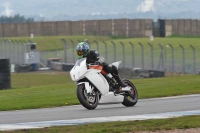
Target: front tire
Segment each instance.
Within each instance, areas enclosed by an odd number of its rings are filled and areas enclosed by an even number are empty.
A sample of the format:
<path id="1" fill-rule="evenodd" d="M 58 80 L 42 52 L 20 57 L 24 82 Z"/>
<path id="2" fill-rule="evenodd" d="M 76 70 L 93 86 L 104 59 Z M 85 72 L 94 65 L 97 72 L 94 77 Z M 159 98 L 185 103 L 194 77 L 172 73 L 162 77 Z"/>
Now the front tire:
<path id="1" fill-rule="evenodd" d="M 124 84 L 125 83 L 132 88 L 130 92 L 126 92 L 124 95 L 124 102 L 123 100 L 122 104 L 127 107 L 133 106 L 137 103 L 138 99 L 138 93 L 136 88 L 133 83 L 126 79 L 123 79 Z"/>
<path id="2" fill-rule="evenodd" d="M 97 106 L 99 102 L 99 100 L 97 92 L 96 92 L 93 90 L 91 94 L 88 94 L 87 92 L 84 84 L 82 84 L 78 86 L 77 89 L 77 97 L 79 101 L 86 109 L 91 110 L 95 109 Z"/>

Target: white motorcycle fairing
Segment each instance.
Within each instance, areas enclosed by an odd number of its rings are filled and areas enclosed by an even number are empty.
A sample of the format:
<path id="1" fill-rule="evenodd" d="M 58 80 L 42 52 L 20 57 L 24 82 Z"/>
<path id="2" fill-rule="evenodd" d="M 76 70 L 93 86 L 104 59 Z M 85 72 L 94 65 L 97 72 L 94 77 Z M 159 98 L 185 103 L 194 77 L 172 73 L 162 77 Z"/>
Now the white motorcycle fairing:
<path id="1" fill-rule="evenodd" d="M 104 77 L 99 71 L 100 70 L 93 69 L 95 70 L 91 70 L 86 73 L 85 76 L 101 93 L 102 95 L 106 95 L 109 91 L 109 85 L 107 81 Z"/>
<path id="2" fill-rule="evenodd" d="M 87 69 L 86 62 L 86 58 L 81 59 L 77 60 L 76 64 L 75 65 L 70 72 L 71 79 L 76 82 L 81 79 L 85 77 L 86 78 L 99 90 L 102 95 L 104 95 L 108 94 L 109 90 L 109 86 L 107 81 L 106 80 L 100 72 L 101 72 L 101 70 L 95 69 Z M 91 87 L 87 84 L 89 83 L 83 82 L 85 85 L 87 92 L 91 92 Z M 79 83 L 78 85 L 82 84 L 83 83 Z"/>
<path id="3" fill-rule="evenodd" d="M 109 92 L 109 85 L 107 81 L 104 77 L 100 72 L 101 72 L 101 70 L 95 69 L 87 69 L 86 62 L 86 58 L 82 58 L 84 59 L 78 59 L 75 65 L 70 72 L 71 79 L 76 82 L 80 80 L 81 79 L 86 78 L 100 91 L 101 95 L 101 97 L 99 101 L 100 104 L 109 103 L 119 103 L 123 102 L 124 98 L 124 96 L 120 95 L 115 95 L 114 92 Z M 95 87 L 91 86 L 89 82 L 79 82 L 77 85 L 77 86 L 83 84 L 84 84 L 86 89 L 87 93 L 92 93 L 92 91 L 94 88 Z M 114 65 L 118 68 L 119 64 L 120 66 L 121 61 L 117 62 L 111 64 Z"/>
<path id="4" fill-rule="evenodd" d="M 71 68 L 70 75 L 72 80 L 76 82 L 77 81 L 83 78 L 81 77 L 85 75 L 84 74 L 87 72 L 86 59 L 84 58 L 82 59 L 80 59 L 76 61 L 76 63 L 72 69 Z"/>
<path id="5" fill-rule="evenodd" d="M 121 63 L 121 61 L 116 62 L 113 63 L 111 64 L 117 67 L 118 70 L 118 68 Z"/>
<path id="6" fill-rule="evenodd" d="M 102 96 L 99 102 L 101 104 L 107 104 L 118 103 L 122 103 L 124 99 L 124 96 L 120 95 L 116 95 L 112 92 L 107 92 L 109 93 L 104 96 Z"/>

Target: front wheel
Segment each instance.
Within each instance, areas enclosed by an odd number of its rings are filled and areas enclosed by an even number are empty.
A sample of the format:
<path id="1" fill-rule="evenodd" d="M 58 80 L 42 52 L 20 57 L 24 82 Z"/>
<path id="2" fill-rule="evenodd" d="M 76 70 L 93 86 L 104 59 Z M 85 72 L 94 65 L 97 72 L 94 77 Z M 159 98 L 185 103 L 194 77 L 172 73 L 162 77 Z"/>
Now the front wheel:
<path id="1" fill-rule="evenodd" d="M 126 79 L 123 79 L 123 82 L 127 84 L 127 85 L 131 87 L 131 91 L 125 93 L 124 96 L 124 102 L 123 100 L 122 104 L 127 107 L 133 106 L 137 103 L 138 99 L 138 93 L 136 88 L 133 83 Z"/>
<path id="2" fill-rule="evenodd" d="M 84 84 L 82 84 L 78 86 L 77 89 L 77 95 L 78 99 L 80 102 L 86 109 L 91 110 L 95 109 L 97 106 L 99 102 L 99 100 L 97 92 L 96 93 L 93 89 L 92 93 L 87 93 L 87 91 Z"/>

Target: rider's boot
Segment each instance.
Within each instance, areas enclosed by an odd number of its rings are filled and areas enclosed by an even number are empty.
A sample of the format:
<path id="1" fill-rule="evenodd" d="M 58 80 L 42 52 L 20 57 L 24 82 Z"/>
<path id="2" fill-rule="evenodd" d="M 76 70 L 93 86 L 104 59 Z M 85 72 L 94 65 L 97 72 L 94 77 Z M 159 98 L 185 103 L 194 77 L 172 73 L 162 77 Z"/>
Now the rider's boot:
<path id="1" fill-rule="evenodd" d="M 124 83 L 121 79 L 119 75 L 112 74 L 114 78 L 117 82 L 120 87 L 126 87 L 128 85 Z"/>

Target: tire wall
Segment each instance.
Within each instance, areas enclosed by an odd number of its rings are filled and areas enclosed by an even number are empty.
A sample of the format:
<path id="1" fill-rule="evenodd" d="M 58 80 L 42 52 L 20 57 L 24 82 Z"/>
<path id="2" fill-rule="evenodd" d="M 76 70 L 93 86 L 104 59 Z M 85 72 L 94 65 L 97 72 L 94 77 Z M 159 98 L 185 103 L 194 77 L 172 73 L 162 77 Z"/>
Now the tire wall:
<path id="1" fill-rule="evenodd" d="M 8 59 L 0 59 L 0 90 L 4 89 L 8 89 L 11 88 L 11 81 L 10 66 L 10 60 Z"/>

